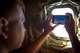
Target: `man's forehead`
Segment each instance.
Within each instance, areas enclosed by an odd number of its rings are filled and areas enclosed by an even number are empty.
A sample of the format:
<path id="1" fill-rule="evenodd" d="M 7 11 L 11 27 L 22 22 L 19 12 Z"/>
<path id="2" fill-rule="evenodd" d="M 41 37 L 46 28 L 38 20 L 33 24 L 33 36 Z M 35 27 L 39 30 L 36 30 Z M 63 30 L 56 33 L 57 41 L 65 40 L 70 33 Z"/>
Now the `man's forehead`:
<path id="1" fill-rule="evenodd" d="M 24 16 L 22 8 L 19 6 L 16 7 L 11 10 L 9 10 L 11 11 L 7 13 L 7 19 L 8 17 L 10 21 L 11 20 L 14 19 L 12 20 L 16 19 L 20 19 L 24 18 Z"/>

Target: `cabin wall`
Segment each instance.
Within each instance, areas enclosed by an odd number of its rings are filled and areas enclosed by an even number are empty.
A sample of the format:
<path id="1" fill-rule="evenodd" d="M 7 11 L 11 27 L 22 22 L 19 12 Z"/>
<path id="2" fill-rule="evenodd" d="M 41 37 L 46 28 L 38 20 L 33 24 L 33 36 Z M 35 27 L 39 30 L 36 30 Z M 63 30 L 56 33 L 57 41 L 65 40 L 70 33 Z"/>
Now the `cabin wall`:
<path id="1" fill-rule="evenodd" d="M 25 3 L 25 14 L 26 20 L 25 24 L 27 31 L 28 40 L 27 43 L 28 45 L 32 44 L 35 40 L 36 39 L 37 39 L 42 32 L 44 22 L 43 24 L 44 21 L 43 18 L 44 14 L 43 16 L 43 11 L 44 11 L 42 7 L 43 7 L 43 4 L 38 2 L 39 1 L 33 1 L 29 0 L 29 1 L 26 0 Z M 50 47 L 46 45 L 46 41 L 37 53 L 72 53 L 72 50 L 70 49 L 66 50 L 62 50 L 61 52 L 61 50 L 57 50 Z M 36 33 L 36 31 L 37 31 L 37 32 Z"/>

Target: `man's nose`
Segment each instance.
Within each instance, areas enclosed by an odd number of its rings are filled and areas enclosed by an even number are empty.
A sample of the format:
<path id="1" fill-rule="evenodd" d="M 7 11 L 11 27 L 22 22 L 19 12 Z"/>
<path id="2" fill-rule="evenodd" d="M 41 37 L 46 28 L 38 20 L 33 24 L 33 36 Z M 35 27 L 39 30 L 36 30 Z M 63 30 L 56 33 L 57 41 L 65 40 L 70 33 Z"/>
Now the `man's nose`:
<path id="1" fill-rule="evenodd" d="M 25 27 L 24 28 L 25 33 L 27 31 Z"/>
<path id="2" fill-rule="evenodd" d="M 25 27 L 24 29 L 25 33 L 27 31 Z"/>

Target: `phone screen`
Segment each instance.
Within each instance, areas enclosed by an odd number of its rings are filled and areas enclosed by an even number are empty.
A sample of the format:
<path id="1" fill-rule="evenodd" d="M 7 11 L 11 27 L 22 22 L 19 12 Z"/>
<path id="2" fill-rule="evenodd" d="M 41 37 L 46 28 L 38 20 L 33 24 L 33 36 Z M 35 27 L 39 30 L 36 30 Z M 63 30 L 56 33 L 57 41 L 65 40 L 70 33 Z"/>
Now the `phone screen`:
<path id="1" fill-rule="evenodd" d="M 64 24 L 64 23 L 66 16 L 67 15 L 53 15 L 52 18 L 52 22 L 55 24 L 59 23 L 60 24 Z"/>

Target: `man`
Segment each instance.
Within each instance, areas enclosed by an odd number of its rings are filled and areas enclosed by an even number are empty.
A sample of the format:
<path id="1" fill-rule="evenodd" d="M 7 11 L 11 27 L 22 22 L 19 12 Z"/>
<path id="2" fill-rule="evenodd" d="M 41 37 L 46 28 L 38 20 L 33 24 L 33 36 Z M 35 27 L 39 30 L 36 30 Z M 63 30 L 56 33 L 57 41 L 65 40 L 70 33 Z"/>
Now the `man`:
<path id="1" fill-rule="evenodd" d="M 24 39 L 25 31 L 26 31 L 23 22 L 24 24 L 25 19 L 24 18 L 23 10 L 21 9 L 23 9 L 21 4 L 21 0 L 0 0 L 0 8 L 1 6 L 0 11 L 0 53 L 8 53 L 13 50 L 21 47 L 22 43 Z M 24 49 L 24 52 L 26 53 L 27 52 L 31 52 L 32 53 L 37 51 L 35 50 L 39 50 L 38 49 L 42 44 L 47 36 L 57 25 L 53 26 L 55 27 L 50 26 L 50 20 L 52 19 L 48 18 L 45 26 L 46 27 L 45 30 L 39 38 L 40 39 L 36 40 L 35 44 L 34 42 L 32 46 L 28 48 L 28 47 Z"/>

